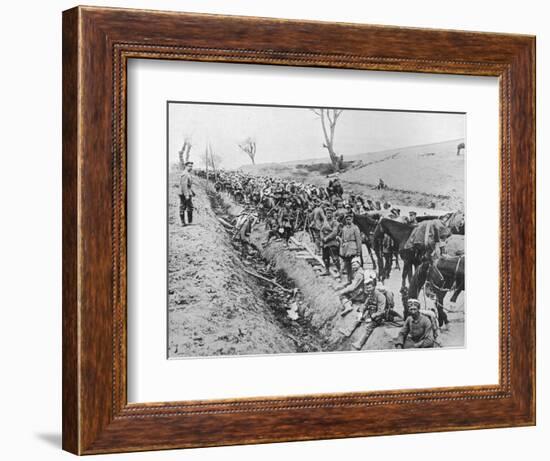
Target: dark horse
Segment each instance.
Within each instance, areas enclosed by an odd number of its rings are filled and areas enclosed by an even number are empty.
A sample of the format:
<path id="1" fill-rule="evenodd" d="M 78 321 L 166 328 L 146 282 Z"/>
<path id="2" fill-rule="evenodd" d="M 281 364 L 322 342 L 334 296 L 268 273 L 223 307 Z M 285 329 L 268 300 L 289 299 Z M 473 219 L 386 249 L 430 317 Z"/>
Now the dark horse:
<path id="1" fill-rule="evenodd" d="M 354 214 L 354 224 L 357 225 L 359 229 L 364 236 L 363 241 L 366 246 L 373 265 L 374 271 L 378 268 L 375 260 L 373 256 L 373 234 L 377 224 L 380 217 L 380 213 L 367 213 L 365 214 Z M 379 263 L 380 265 L 380 258 Z"/>
<path id="2" fill-rule="evenodd" d="M 442 257 L 433 262 L 429 261 L 422 263 L 412 278 L 408 292 L 409 298 L 418 298 L 419 292 L 426 283 L 436 296 L 436 306 L 438 311 L 439 323 L 440 327 L 448 323 L 447 316 L 443 308 L 443 301 L 448 291 L 455 289 L 450 301 L 455 303 L 458 296 L 464 289 L 464 280 L 465 256 L 456 256 L 452 257 Z"/>
<path id="3" fill-rule="evenodd" d="M 376 225 L 373 235 L 373 244 L 375 252 L 379 261 L 379 267 L 383 257 L 382 252 L 382 241 L 385 234 L 389 235 L 394 241 L 398 248 L 399 254 L 403 261 L 402 282 L 402 288 L 405 288 L 407 278 L 410 282 L 413 272 L 413 267 L 417 267 L 421 262 L 417 255 L 417 252 L 413 249 L 405 249 L 404 246 L 413 230 L 414 226 L 387 218 L 381 218 Z"/>

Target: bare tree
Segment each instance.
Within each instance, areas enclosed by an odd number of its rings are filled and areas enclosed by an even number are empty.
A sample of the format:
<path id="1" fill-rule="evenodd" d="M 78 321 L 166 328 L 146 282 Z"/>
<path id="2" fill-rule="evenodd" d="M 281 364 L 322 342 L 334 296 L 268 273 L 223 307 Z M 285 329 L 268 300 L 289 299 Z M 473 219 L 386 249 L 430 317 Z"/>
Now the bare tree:
<path id="1" fill-rule="evenodd" d="M 185 163 L 189 161 L 190 155 L 190 151 L 192 147 L 192 141 L 190 137 L 186 136 L 184 139 L 184 143 L 183 143 L 182 147 L 178 153 L 179 157 L 179 164 L 181 169 L 183 169 L 185 165 Z"/>
<path id="2" fill-rule="evenodd" d="M 321 108 L 317 109 L 310 109 L 320 118 L 325 141 L 322 146 L 327 149 L 333 167 L 335 171 L 339 171 L 341 167 L 342 159 L 334 150 L 334 137 L 336 124 L 338 119 L 342 113 L 344 109 L 329 109 Z"/>
<path id="3" fill-rule="evenodd" d="M 246 140 L 239 144 L 238 143 L 239 148 L 245 152 L 249 156 L 251 160 L 253 165 L 255 165 L 256 146 L 256 142 L 253 138 L 249 137 Z"/>
<path id="4" fill-rule="evenodd" d="M 220 155 L 216 154 L 211 150 L 210 153 L 210 164 L 212 168 L 216 173 L 219 168 L 222 162 L 222 158 Z"/>

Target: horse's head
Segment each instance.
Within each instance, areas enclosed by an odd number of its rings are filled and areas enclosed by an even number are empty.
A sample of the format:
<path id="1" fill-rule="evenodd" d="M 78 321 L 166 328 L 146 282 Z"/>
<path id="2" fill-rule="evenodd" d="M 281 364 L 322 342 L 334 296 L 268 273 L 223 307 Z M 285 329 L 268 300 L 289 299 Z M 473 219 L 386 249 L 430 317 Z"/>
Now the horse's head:
<path id="1" fill-rule="evenodd" d="M 373 219 L 373 218 L 366 214 L 354 214 L 354 224 L 356 224 L 362 233 L 366 235 L 366 236 L 370 236 L 375 228 L 377 224 L 377 220 Z"/>

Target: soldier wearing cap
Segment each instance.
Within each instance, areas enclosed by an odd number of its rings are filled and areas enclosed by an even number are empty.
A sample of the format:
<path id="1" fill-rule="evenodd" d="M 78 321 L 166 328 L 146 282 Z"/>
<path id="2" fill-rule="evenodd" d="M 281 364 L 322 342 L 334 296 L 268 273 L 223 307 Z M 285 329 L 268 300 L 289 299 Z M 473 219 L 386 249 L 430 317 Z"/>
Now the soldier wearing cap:
<path id="1" fill-rule="evenodd" d="M 343 309 L 341 313 L 342 316 L 353 310 L 352 302 L 363 303 L 365 298 L 364 281 L 365 281 L 360 259 L 357 256 L 351 259 L 351 266 L 352 278 L 350 278 L 349 283 L 343 288 L 336 293 L 343 298 Z"/>
<path id="2" fill-rule="evenodd" d="M 314 242 L 317 248 L 317 251 L 320 252 L 321 250 L 320 230 L 325 220 L 325 214 L 321 205 L 321 200 L 315 196 L 314 201 L 314 208 L 312 212 L 311 217 L 310 230 L 312 234 Z"/>
<path id="3" fill-rule="evenodd" d="M 282 228 L 281 236 L 287 244 L 293 232 L 293 228 L 292 224 L 293 220 L 293 214 L 291 208 L 291 203 L 288 199 L 281 208 L 278 215 L 277 222 L 280 230 Z"/>
<path id="4" fill-rule="evenodd" d="M 347 329 L 340 329 L 340 332 L 347 337 L 351 336 L 355 330 L 361 323 L 365 323 L 366 327 L 363 333 L 356 342 L 352 343 L 352 347 L 360 351 L 376 327 L 382 324 L 387 314 L 387 297 L 376 286 L 376 278 L 367 278 L 364 283 L 364 301 L 361 306 L 357 309 L 357 317 L 353 324 Z M 354 309 L 347 308 L 341 315 L 344 315 Z"/>
<path id="5" fill-rule="evenodd" d="M 362 246 L 361 237 L 359 229 L 353 222 L 353 214 L 348 214 L 345 219 L 345 224 L 341 227 L 340 232 L 341 243 L 340 248 L 340 256 L 342 257 L 344 264 L 344 268 L 347 273 L 348 281 L 351 282 L 353 277 L 352 272 L 352 259 L 357 257 L 362 267 Z"/>
<path id="6" fill-rule="evenodd" d="M 337 199 L 336 203 L 335 201 L 336 206 L 336 210 L 334 214 L 335 218 L 340 222 L 343 223 L 347 213 L 346 208 L 345 210 L 343 202 L 341 199 Z"/>
<path id="7" fill-rule="evenodd" d="M 361 350 L 364 345 L 376 327 L 380 326 L 383 323 L 387 313 L 387 296 L 377 288 L 375 279 L 370 279 L 365 282 L 365 291 L 366 297 L 363 309 L 354 328 L 363 320 L 364 320 L 367 326 L 362 336 L 356 341 L 352 343 L 352 347 L 357 350 Z"/>
<path id="8" fill-rule="evenodd" d="M 337 238 L 339 231 L 340 225 L 337 220 L 334 219 L 333 213 L 333 209 L 327 207 L 325 212 L 326 216 L 326 219 L 322 225 L 320 231 L 322 246 L 322 255 L 326 270 L 323 275 L 329 275 L 330 273 L 329 268 L 331 259 L 332 259 L 339 273 L 340 271 L 340 261 L 338 252 L 339 242 Z"/>
<path id="9" fill-rule="evenodd" d="M 430 318 L 420 312 L 420 303 L 417 299 L 410 298 L 408 301 L 408 309 L 409 315 L 406 319 L 404 324 L 395 342 L 395 348 L 404 348 L 408 335 L 410 337 L 413 343 L 412 347 L 417 348 L 429 348 L 434 347 L 434 333 L 433 324 Z"/>
<path id="10" fill-rule="evenodd" d="M 409 211 L 409 216 L 407 219 L 407 223 L 414 226 L 418 225 L 417 216 L 417 215 L 416 211 L 411 211 L 413 210 Z"/>
<path id="11" fill-rule="evenodd" d="M 185 226 L 185 212 L 187 212 L 187 218 L 188 224 L 191 224 L 193 219 L 193 208 L 192 197 L 195 195 L 192 189 L 192 177 L 191 173 L 193 166 L 193 162 L 189 161 L 185 163 L 185 169 L 180 178 L 180 189 L 179 193 L 180 201 L 180 207 L 179 212 L 182 225 Z"/>

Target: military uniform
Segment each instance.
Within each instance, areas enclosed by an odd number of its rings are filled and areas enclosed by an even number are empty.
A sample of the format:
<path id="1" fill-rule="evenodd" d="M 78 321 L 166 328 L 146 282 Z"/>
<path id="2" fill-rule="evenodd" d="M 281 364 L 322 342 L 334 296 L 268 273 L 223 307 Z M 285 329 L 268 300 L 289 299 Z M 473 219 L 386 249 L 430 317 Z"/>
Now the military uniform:
<path id="1" fill-rule="evenodd" d="M 310 230 L 313 236 L 313 239 L 318 251 L 319 251 L 321 246 L 320 237 L 320 230 L 325 220 L 325 214 L 320 204 L 316 204 L 311 216 Z"/>
<path id="2" fill-rule="evenodd" d="M 185 225 L 185 213 L 187 210 L 187 215 L 188 223 L 191 224 L 193 219 L 193 208 L 194 210 L 192 199 L 194 193 L 192 189 L 192 176 L 189 171 L 185 170 L 180 177 L 180 207 L 179 211 L 181 223 Z"/>
<path id="3" fill-rule="evenodd" d="M 354 257 L 358 257 L 362 259 L 361 250 L 362 252 L 361 239 L 359 228 L 353 222 L 350 226 L 346 225 L 342 226 L 340 230 L 341 238 L 340 255 L 344 262 L 344 267 L 347 272 L 348 281 L 351 282 L 352 278 L 351 262 Z"/>
<path id="4" fill-rule="evenodd" d="M 395 344 L 403 346 L 409 334 L 416 348 L 429 348 L 434 347 L 434 331 L 432 321 L 425 315 L 421 313 L 416 321 L 412 316 L 406 318 L 405 323 L 400 332 Z"/>
<path id="5" fill-rule="evenodd" d="M 357 350 L 361 350 L 364 345 L 374 330 L 376 328 L 382 324 L 384 320 L 386 312 L 386 296 L 375 288 L 367 297 L 364 306 L 365 310 L 363 316 L 367 318 L 367 322 L 365 331 L 361 337 L 351 345 Z"/>
<path id="6" fill-rule="evenodd" d="M 365 279 L 364 275 L 364 271 L 359 267 L 354 273 L 350 283 L 341 290 L 340 293 L 342 296 L 348 299 L 352 302 L 362 303 L 365 299 L 364 283 Z"/>
<path id="7" fill-rule="evenodd" d="M 333 261 L 339 272 L 340 270 L 340 261 L 338 251 L 339 243 L 337 239 L 340 225 L 333 217 L 330 221 L 327 218 L 321 226 L 320 232 L 322 243 L 322 256 L 328 274 L 331 258 Z"/>
<path id="8" fill-rule="evenodd" d="M 278 224 L 283 230 L 282 236 L 287 243 L 293 232 L 293 227 L 292 223 L 294 218 L 292 210 L 291 210 L 285 206 L 279 211 L 278 218 Z"/>

